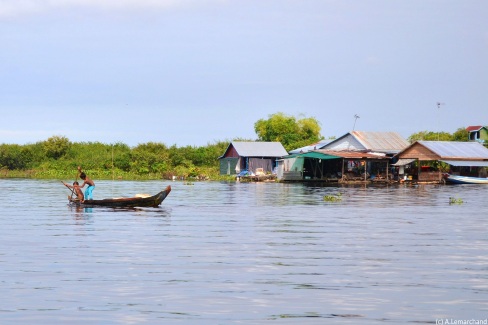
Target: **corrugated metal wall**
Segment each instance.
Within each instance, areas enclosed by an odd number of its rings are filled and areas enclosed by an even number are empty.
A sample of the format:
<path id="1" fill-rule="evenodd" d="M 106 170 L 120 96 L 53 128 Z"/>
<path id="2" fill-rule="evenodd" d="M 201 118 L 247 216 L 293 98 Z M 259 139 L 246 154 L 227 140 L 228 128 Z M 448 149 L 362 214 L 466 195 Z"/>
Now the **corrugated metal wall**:
<path id="1" fill-rule="evenodd" d="M 334 150 L 338 151 L 349 150 L 355 151 L 367 149 L 351 135 L 349 135 L 344 138 L 333 142 L 323 147 L 323 150 Z"/>
<path id="2" fill-rule="evenodd" d="M 220 161 L 220 175 L 235 175 L 236 173 L 236 167 L 238 162 L 238 158 L 222 158 Z"/>

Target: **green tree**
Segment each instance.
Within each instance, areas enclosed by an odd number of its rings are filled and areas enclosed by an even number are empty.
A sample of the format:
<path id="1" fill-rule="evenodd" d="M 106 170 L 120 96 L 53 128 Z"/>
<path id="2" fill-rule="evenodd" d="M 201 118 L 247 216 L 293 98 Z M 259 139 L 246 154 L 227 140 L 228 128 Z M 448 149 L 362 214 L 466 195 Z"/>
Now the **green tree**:
<path id="1" fill-rule="evenodd" d="M 428 141 L 452 141 L 452 136 L 450 133 L 446 132 L 438 132 L 426 131 L 423 131 L 412 134 L 408 139 L 411 143 L 421 140 Z"/>
<path id="2" fill-rule="evenodd" d="M 159 143 L 150 142 L 145 144 L 140 144 L 131 151 L 132 162 L 131 163 L 131 169 L 136 172 L 141 174 L 154 173 L 152 172 L 161 173 L 168 170 L 169 166 L 169 156 L 168 149 L 165 144 Z"/>
<path id="3" fill-rule="evenodd" d="M 320 134 L 321 129 L 320 124 L 314 117 L 303 117 L 297 118 L 293 116 L 288 116 L 281 112 L 269 115 L 267 119 L 260 119 L 254 124 L 254 128 L 259 140 L 262 141 L 280 141 L 287 151 L 318 141 L 324 138 Z"/>
<path id="4" fill-rule="evenodd" d="M 112 156 L 114 167 L 127 172 L 128 171 L 130 170 L 131 154 L 131 150 L 129 146 L 120 142 L 118 142 L 112 145 Z"/>
<path id="5" fill-rule="evenodd" d="M 0 147 L 0 167 L 5 167 L 10 170 L 18 170 L 25 169 L 28 165 L 32 158 L 30 151 L 23 146 L 15 144 L 2 144 Z"/>
<path id="6" fill-rule="evenodd" d="M 171 164 L 174 168 L 181 167 L 189 168 L 189 167 L 193 166 L 193 162 L 191 159 L 192 152 L 192 148 L 191 146 L 181 147 L 178 148 L 175 144 L 169 148 L 169 158 L 171 162 Z"/>
<path id="7" fill-rule="evenodd" d="M 460 127 L 462 128 L 458 128 L 452 135 L 452 141 L 468 141 L 469 137 L 469 133 L 465 127 Z"/>
<path id="8" fill-rule="evenodd" d="M 68 154 L 64 158 L 71 160 L 71 166 L 75 169 L 79 164 L 85 171 L 92 170 L 99 170 L 101 169 L 108 170 L 112 169 L 112 152 L 113 148 L 112 145 L 99 142 L 82 142 L 78 143 L 73 143 Z"/>
<path id="9" fill-rule="evenodd" d="M 63 156 L 67 153 L 71 145 L 71 144 L 68 138 L 63 136 L 53 136 L 49 138 L 44 142 L 44 146 L 45 152 L 47 157 L 55 159 L 58 159 Z"/>
<path id="10" fill-rule="evenodd" d="M 40 164 L 48 159 L 45 152 L 44 141 L 40 141 L 33 144 L 27 144 L 23 146 L 25 150 L 29 152 L 29 157 L 31 157 L 30 161 L 26 161 L 26 167 L 29 168 L 34 168 L 38 166 Z"/>

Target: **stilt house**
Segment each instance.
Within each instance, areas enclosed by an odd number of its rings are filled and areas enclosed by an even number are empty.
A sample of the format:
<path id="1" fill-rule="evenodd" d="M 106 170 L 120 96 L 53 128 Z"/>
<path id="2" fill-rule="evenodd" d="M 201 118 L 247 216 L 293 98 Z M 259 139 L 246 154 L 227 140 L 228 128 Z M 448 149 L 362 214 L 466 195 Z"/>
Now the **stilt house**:
<path id="1" fill-rule="evenodd" d="M 255 142 L 233 141 L 229 145 L 223 155 L 218 158 L 220 161 L 220 175 L 231 175 L 238 174 L 242 171 L 246 170 L 254 174 L 259 167 L 262 172 L 267 173 L 272 173 L 277 164 L 277 160 L 282 157 L 287 155 L 288 153 L 280 142 Z"/>
<path id="2" fill-rule="evenodd" d="M 411 176 L 421 182 L 438 182 L 442 181 L 443 163 L 445 168 L 450 168 L 449 172 L 454 175 L 469 176 L 478 176 L 480 168 L 488 167 L 488 149 L 478 142 L 433 141 L 417 141 L 396 155 L 399 159 L 396 165 L 410 165 L 415 163 L 415 168 L 411 168 Z M 432 162 L 436 162 L 437 166 L 433 166 Z"/>
<path id="3" fill-rule="evenodd" d="M 397 133 L 393 132 L 370 132 L 352 131 L 326 144 L 319 150 L 295 154 L 284 157 L 279 163 L 278 174 L 278 180 L 289 181 L 311 180 L 320 181 L 351 181 L 388 180 L 392 177 L 388 167 L 392 157 L 410 144 Z"/>

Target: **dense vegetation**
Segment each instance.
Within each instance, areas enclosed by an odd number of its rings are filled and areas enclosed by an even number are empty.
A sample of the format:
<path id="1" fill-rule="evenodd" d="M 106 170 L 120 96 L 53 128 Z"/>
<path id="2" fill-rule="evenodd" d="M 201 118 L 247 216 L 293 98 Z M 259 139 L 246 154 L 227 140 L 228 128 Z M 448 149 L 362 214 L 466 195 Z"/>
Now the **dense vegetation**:
<path id="1" fill-rule="evenodd" d="M 218 179 L 227 177 L 219 175 L 219 164 L 218 157 L 224 153 L 230 141 L 220 141 L 200 147 L 188 146 L 178 148 L 174 145 L 169 147 L 162 143 L 149 142 L 132 148 L 123 143 L 105 144 L 98 142 L 72 142 L 64 136 L 53 136 L 46 140 L 27 145 L 9 144 L 0 144 L 0 177 L 27 177 L 59 179 L 74 179 L 77 174 L 77 166 L 81 166 L 88 175 L 96 179 L 155 179 L 179 177 L 201 179 Z M 280 141 L 287 151 L 310 144 L 323 139 L 319 122 L 314 118 L 301 117 L 300 119 L 280 113 L 270 115 L 267 120 L 263 119 L 258 120 L 254 126 L 259 141 Z M 465 128 L 459 128 L 455 133 L 422 131 L 409 136 L 410 143 L 419 140 L 468 141 L 468 134 Z"/>
<path id="2" fill-rule="evenodd" d="M 0 177 L 69 178 L 75 178 L 79 164 L 91 177 L 101 179 L 147 179 L 170 178 L 177 176 L 200 178 L 218 178 L 218 158 L 225 150 L 230 142 L 218 142 L 202 147 L 179 147 L 173 146 L 169 147 L 161 143 L 145 143 L 132 148 L 122 143 L 110 144 L 105 144 L 98 142 L 76 143 L 63 136 L 54 136 L 44 141 L 26 145 L 6 144 L 0 144 Z"/>
<path id="3" fill-rule="evenodd" d="M 418 140 L 435 141 L 468 141 L 469 134 L 466 128 L 462 127 L 457 129 L 453 134 L 446 132 L 441 132 L 423 131 L 416 133 L 412 134 L 407 140 L 412 143 Z"/>
<path id="4" fill-rule="evenodd" d="M 281 142 L 281 143 L 287 151 L 306 146 L 319 141 L 322 140 L 320 123 L 314 117 L 302 117 L 297 119 L 296 117 L 286 115 L 280 112 L 275 114 L 269 115 L 268 119 L 261 119 L 256 122 L 254 126 L 259 141 Z"/>

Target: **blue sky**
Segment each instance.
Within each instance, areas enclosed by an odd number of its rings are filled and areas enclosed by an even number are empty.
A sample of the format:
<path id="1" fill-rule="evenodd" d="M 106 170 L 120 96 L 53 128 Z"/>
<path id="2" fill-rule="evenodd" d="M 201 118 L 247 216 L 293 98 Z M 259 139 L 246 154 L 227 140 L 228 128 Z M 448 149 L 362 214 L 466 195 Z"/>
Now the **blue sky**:
<path id="1" fill-rule="evenodd" d="M 488 2 L 481 0 L 354 0 L 21 0 L 0 0 L 0 143 L 34 143 L 55 135 L 67 136 L 71 141 L 123 142 L 133 147 L 139 143 L 158 142 L 176 146 L 201 145 L 236 138 L 255 139 L 254 122 L 277 112 L 295 116 L 315 117 L 321 124 L 323 137 L 340 136 L 352 130 L 355 114 L 359 114 L 355 129 L 363 131 L 395 131 L 406 137 L 422 130 L 454 132 L 457 128 L 470 125 L 488 125 Z M 436 102 L 445 103 L 438 108 Z"/>

